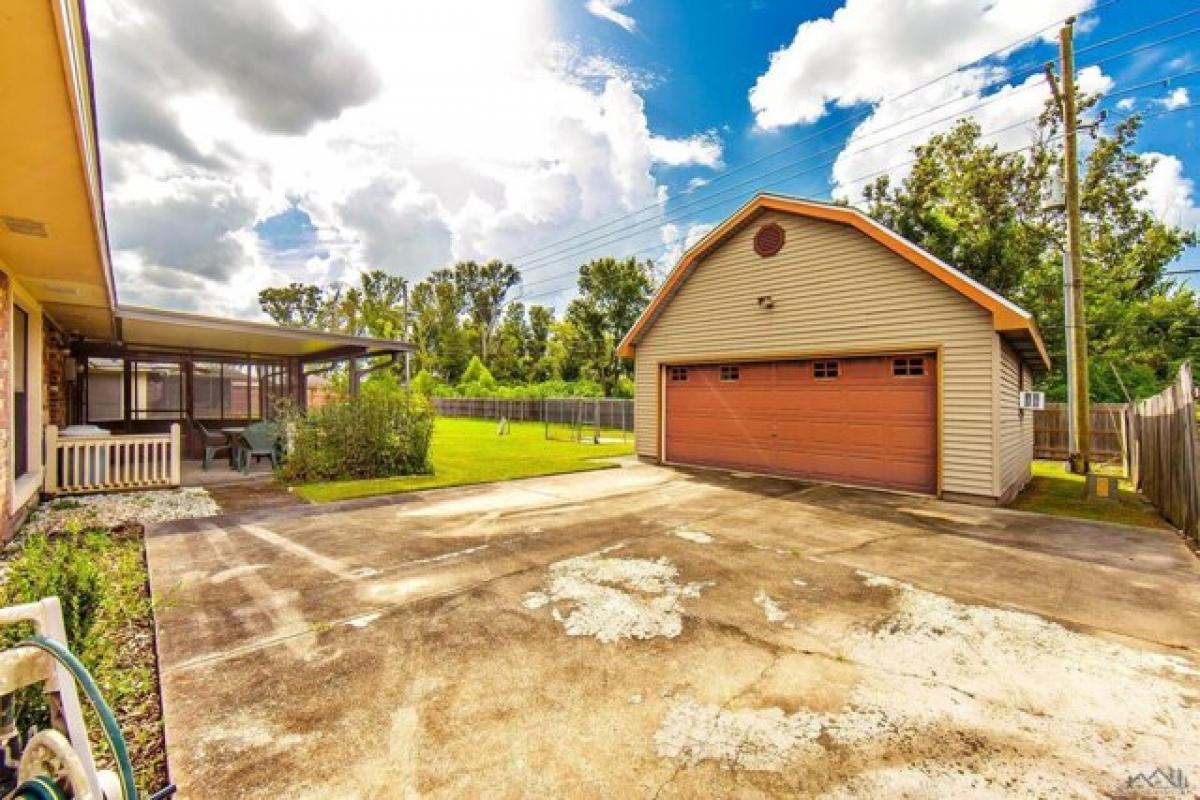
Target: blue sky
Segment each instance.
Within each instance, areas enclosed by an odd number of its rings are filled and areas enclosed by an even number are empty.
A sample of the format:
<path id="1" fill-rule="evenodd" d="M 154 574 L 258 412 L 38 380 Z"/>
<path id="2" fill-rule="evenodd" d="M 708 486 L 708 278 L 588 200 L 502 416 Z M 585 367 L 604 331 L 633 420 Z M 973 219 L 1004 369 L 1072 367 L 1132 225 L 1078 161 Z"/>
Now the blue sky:
<path id="1" fill-rule="evenodd" d="M 644 94 L 650 127 L 670 135 L 686 135 L 690 130 L 720 130 L 726 164 L 732 167 L 756 160 L 803 139 L 802 146 L 778 155 L 743 175 L 769 175 L 770 190 L 816 198 L 829 198 L 833 187 L 827 156 L 787 167 L 810 153 L 846 145 L 850 130 L 846 124 L 872 107 L 869 102 L 835 110 L 817 123 L 765 130 L 758 127 L 746 93 L 768 66 L 771 54 L 792 42 L 798 25 L 807 20 L 827 18 L 843 6 L 843 2 L 796 2 L 757 0 L 753 2 L 658 3 L 632 2 L 619 8 L 636 19 L 636 29 L 628 31 L 575 5 L 567 16 L 569 29 L 582 40 L 590 40 L 612 57 L 659 77 Z M 1125 110 L 1115 108 L 1121 98 L 1136 100 L 1135 109 L 1155 116 L 1146 120 L 1138 141 L 1138 150 L 1169 154 L 1181 160 L 1184 176 L 1200 175 L 1196 112 L 1183 110 L 1167 115 L 1154 101 L 1182 88 L 1189 91 L 1190 102 L 1200 101 L 1200 74 L 1188 74 L 1200 70 L 1200 30 L 1200 14 L 1107 44 L 1108 40 L 1189 11 L 1187 3 L 1154 4 L 1119 2 L 1082 16 L 1076 31 L 1077 69 L 1097 64 L 1113 79 L 1115 92 L 1171 75 L 1184 77 L 1103 102 L 1115 122 Z M 1034 64 L 1058 58 L 1058 44 L 1035 39 L 1004 59 L 993 58 L 987 63 Z M 663 179 L 677 191 L 685 189 L 687 178 L 706 175 L 703 169 L 663 170 Z M 743 192 L 730 192 L 730 200 L 702 213 L 706 221 L 717 221 L 742 203 Z M 1177 268 L 1200 268 L 1200 254 L 1194 248 Z M 992 48 L 976 50 L 981 57 Z M 741 183 L 741 176 L 727 183 Z"/>
<path id="2" fill-rule="evenodd" d="M 902 179 L 909 148 L 962 115 L 973 115 L 1001 148 L 1022 148 L 1046 91 L 1037 65 L 1057 54 L 1052 42 L 1036 38 L 980 64 L 974 60 L 1087 7 L 1076 31 L 1081 85 L 1102 93 L 1114 115 L 1135 110 L 1149 115 L 1138 149 L 1163 155 L 1147 186 L 1149 208 L 1169 221 L 1191 227 L 1200 223 L 1194 180 L 1200 173 L 1194 104 L 1200 100 L 1199 13 L 1129 36 L 1138 29 L 1194 10 L 1188 4 L 1098 0 L 851 0 L 836 2 L 585 0 L 449 1 L 426 5 L 365 0 L 239 0 L 198 6 L 185 0 L 97 0 L 89 2 L 108 208 L 122 301 L 254 317 L 257 289 L 288 282 L 353 280 L 356 271 L 378 267 L 413 279 L 462 258 L 506 258 L 526 271 L 525 299 L 562 305 L 569 296 L 576 266 L 594 255 L 639 255 L 667 268 L 688 244 L 760 188 L 818 198 L 857 197 L 865 178 L 886 172 Z M 1194 250 L 1179 267 L 1200 268 Z M 1170 85 L 1139 85 L 1179 75 Z"/>

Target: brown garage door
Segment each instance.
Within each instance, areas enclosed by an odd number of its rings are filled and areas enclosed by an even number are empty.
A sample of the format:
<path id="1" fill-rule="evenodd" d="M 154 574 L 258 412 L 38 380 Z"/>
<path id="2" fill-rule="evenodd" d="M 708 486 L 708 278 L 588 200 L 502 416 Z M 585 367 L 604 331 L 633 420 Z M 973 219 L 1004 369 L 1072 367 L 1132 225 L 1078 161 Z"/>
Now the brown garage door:
<path id="1" fill-rule="evenodd" d="M 935 356 L 927 354 L 714 365 L 685 365 L 666 367 L 665 437 L 667 462 L 712 466 L 930 493 L 937 491 L 937 406 Z"/>

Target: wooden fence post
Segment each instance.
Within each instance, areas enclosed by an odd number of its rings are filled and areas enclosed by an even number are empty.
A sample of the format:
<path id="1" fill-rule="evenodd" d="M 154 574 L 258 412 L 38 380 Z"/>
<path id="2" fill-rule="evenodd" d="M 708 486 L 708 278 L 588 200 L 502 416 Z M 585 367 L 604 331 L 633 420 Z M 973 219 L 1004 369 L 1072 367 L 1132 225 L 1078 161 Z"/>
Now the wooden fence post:
<path id="1" fill-rule="evenodd" d="M 173 423 L 170 428 L 170 442 L 171 456 L 169 480 L 171 485 L 176 486 L 181 485 L 181 463 L 182 459 L 181 446 L 181 427 L 179 423 Z"/>

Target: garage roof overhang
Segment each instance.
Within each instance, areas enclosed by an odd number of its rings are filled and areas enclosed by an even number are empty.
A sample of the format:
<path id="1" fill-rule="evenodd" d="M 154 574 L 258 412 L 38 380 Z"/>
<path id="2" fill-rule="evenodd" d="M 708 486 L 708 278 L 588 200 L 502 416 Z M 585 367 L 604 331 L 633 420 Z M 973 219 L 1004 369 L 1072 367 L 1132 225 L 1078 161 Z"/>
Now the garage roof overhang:
<path id="1" fill-rule="evenodd" d="M 121 306 L 116 309 L 118 340 L 84 340 L 83 349 L 91 352 L 132 350 L 173 353 L 264 356 L 298 358 L 304 361 L 315 361 L 394 354 L 414 351 L 413 345 L 401 341 L 324 332 L 265 323 L 233 320 L 187 313 L 137 307 Z"/>
<path id="2" fill-rule="evenodd" d="M 698 263 L 763 211 L 775 211 L 848 225 L 861 232 L 990 312 L 994 329 L 1038 372 L 1049 370 L 1050 360 L 1036 323 L 1028 312 L 890 230 L 855 208 L 770 194 L 759 194 L 712 231 L 684 255 L 621 342 L 617 352 L 624 357 L 632 357 L 639 342 L 681 287 Z"/>

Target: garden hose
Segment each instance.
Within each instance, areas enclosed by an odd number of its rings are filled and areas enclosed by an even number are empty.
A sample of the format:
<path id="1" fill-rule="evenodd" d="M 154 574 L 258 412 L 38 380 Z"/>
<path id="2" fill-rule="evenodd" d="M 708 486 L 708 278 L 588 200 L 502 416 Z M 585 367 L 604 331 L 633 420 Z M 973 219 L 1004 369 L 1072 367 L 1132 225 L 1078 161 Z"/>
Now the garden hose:
<path id="1" fill-rule="evenodd" d="M 16 800 L 68 800 L 53 779 L 46 776 L 39 776 L 21 783 L 12 796 Z"/>
<path id="2" fill-rule="evenodd" d="M 132 767 L 127 748 L 116 719 L 87 669 L 64 645 L 53 639 L 40 635 L 35 635 L 21 642 L 19 646 L 35 647 L 45 652 L 67 669 L 84 693 L 100 720 L 105 739 L 116 763 L 121 792 L 121 800 L 138 800 L 137 790 Z M 59 800 L 64 797 L 52 781 L 34 780 L 25 782 L 19 787 L 15 796 L 36 800 Z"/>

